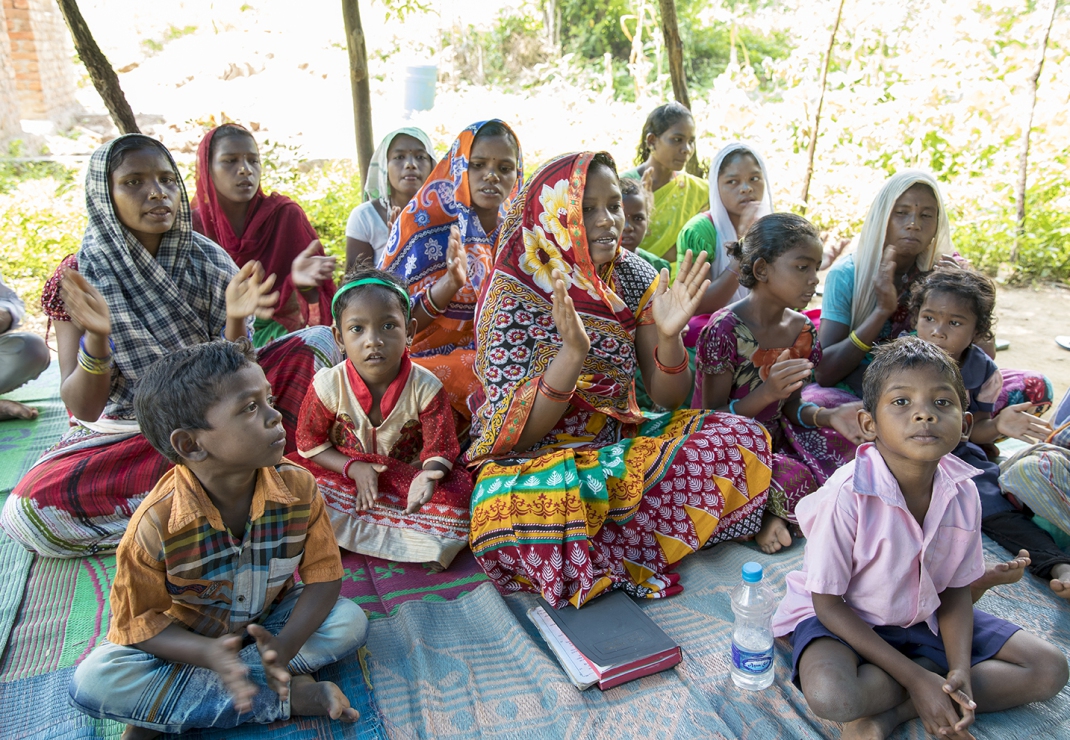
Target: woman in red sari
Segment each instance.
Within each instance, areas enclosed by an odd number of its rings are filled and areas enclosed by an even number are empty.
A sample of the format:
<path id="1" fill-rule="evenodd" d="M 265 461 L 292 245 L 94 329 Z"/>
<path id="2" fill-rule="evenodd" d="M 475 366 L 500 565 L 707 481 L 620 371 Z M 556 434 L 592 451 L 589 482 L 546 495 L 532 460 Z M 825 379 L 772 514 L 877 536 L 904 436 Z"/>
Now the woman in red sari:
<path id="1" fill-rule="evenodd" d="M 235 124 L 225 124 L 209 131 L 198 146 L 196 189 L 192 212 L 193 228 L 222 246 L 240 268 L 250 261 L 260 262 L 268 276 L 275 275 L 275 287 L 280 293 L 278 307 L 271 319 L 257 319 L 254 325 L 253 343 L 259 348 L 284 335 L 308 326 L 330 324 L 330 303 L 335 291 L 332 275 L 336 258 L 326 256 L 314 230 L 304 212 L 296 202 L 279 193 L 264 194 L 260 186 L 261 165 L 257 144 L 249 131 Z"/>

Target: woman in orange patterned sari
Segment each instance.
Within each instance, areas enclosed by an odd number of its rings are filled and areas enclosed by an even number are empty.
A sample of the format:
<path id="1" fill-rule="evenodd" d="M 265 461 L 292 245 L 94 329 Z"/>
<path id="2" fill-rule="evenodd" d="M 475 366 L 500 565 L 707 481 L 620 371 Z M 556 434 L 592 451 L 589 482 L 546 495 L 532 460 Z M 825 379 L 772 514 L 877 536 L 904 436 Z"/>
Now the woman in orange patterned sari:
<path id="1" fill-rule="evenodd" d="M 667 269 L 659 276 L 649 264 L 618 246 L 624 220 L 615 165 L 608 154 L 567 154 L 543 166 L 515 202 L 504 225 L 495 264 L 476 313 L 476 374 L 484 389 L 473 417 L 472 444 L 464 459 L 479 473 L 472 501 L 471 547 L 482 567 L 502 591 L 536 590 L 553 606 L 580 605 L 606 591 L 620 587 L 636 597 L 661 598 L 682 590 L 673 567 L 682 557 L 717 542 L 753 534 L 760 528 L 770 477 L 771 452 L 767 431 L 751 419 L 708 411 L 681 410 L 644 417 L 636 405 L 633 380 L 638 365 L 653 399 L 664 408 L 678 408 L 690 394 L 692 380 L 680 334 L 692 315 L 705 286 L 705 257 L 683 259 L 678 279 L 669 289 Z"/>
<path id="2" fill-rule="evenodd" d="M 466 429 L 470 415 L 468 399 L 480 387 L 471 369 L 474 361 L 473 321 L 476 302 L 494 259 L 493 252 L 504 213 L 522 184 L 522 160 L 518 140 L 510 128 L 499 120 L 471 124 L 460 134 L 445 157 L 437 164 L 415 197 L 404 208 L 392 228 L 381 268 L 402 279 L 414 301 L 413 314 L 418 330 L 411 347 L 412 361 L 431 371 L 443 383 L 457 416 L 458 430 Z"/>

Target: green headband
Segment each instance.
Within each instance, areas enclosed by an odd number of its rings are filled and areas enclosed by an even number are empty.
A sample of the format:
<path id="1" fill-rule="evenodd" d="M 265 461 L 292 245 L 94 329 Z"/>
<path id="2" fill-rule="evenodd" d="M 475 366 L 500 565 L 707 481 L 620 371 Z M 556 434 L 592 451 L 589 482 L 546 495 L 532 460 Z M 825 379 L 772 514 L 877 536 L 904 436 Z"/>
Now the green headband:
<path id="1" fill-rule="evenodd" d="M 411 306 L 410 297 L 406 291 L 396 283 L 377 277 L 366 277 L 346 283 L 338 289 L 332 301 L 331 307 L 332 317 L 338 318 L 335 311 L 336 306 L 339 299 L 344 293 L 354 288 L 366 285 L 376 285 L 388 288 L 394 290 L 403 298 L 406 314 L 406 321 L 410 320 Z"/>

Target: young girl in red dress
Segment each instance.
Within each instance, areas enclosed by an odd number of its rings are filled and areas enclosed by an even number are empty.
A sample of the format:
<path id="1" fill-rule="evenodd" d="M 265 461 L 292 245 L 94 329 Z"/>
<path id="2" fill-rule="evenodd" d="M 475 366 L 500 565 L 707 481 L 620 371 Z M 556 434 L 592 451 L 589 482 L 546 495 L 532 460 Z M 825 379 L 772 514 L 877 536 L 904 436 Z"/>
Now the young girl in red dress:
<path id="1" fill-rule="evenodd" d="M 416 329 L 407 292 L 399 280 L 381 270 L 362 268 L 347 274 L 333 301 L 334 335 L 347 360 L 317 373 L 301 408 L 297 434 L 298 460 L 316 476 L 340 547 L 351 551 L 400 562 L 428 562 L 445 569 L 467 544 L 472 479 L 464 467 L 454 468 L 460 451 L 448 395 L 434 374 L 410 361 L 409 348 Z"/>

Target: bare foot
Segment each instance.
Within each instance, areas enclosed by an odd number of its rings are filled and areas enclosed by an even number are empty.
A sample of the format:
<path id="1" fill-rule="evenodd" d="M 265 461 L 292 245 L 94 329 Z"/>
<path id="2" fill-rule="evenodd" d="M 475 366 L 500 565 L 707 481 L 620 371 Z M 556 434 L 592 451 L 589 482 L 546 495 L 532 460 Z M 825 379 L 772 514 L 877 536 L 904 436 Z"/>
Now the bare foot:
<path id="1" fill-rule="evenodd" d="M 309 675 L 293 676 L 291 683 L 291 716 L 328 716 L 333 719 L 351 723 L 356 722 L 360 716 L 359 712 L 350 706 L 350 701 L 336 684 L 326 681 L 316 681 Z"/>
<path id="2" fill-rule="evenodd" d="M 21 420 L 32 420 L 38 417 L 39 411 L 35 408 L 26 405 L 12 400 L 0 399 L 0 421 L 16 419 Z"/>
<path id="3" fill-rule="evenodd" d="M 162 733 L 158 731 L 132 725 L 127 725 L 121 737 L 121 740 L 152 740 L 160 736 Z"/>
<path id="4" fill-rule="evenodd" d="M 1064 599 L 1070 600 L 1070 564 L 1063 563 L 1053 567 L 1051 574 L 1050 588 L 1055 594 Z"/>
<path id="5" fill-rule="evenodd" d="M 874 716 L 863 718 L 845 724 L 841 736 L 841 740 L 884 740 L 891 735 L 899 725 L 917 716 L 912 701 L 908 700 L 898 706 Z"/>
<path id="6" fill-rule="evenodd" d="M 761 529 L 754 539 L 756 543 L 762 551 L 768 554 L 776 553 L 783 548 L 789 547 L 792 543 L 792 538 L 787 521 L 767 511 L 763 516 L 763 521 Z"/>
<path id="7" fill-rule="evenodd" d="M 977 579 L 971 586 L 971 595 L 975 604 L 988 589 L 998 585 L 1014 583 L 1020 580 L 1031 561 L 1028 551 L 1022 549 L 1014 559 L 1004 562 L 992 564 L 987 562 L 984 575 Z"/>

